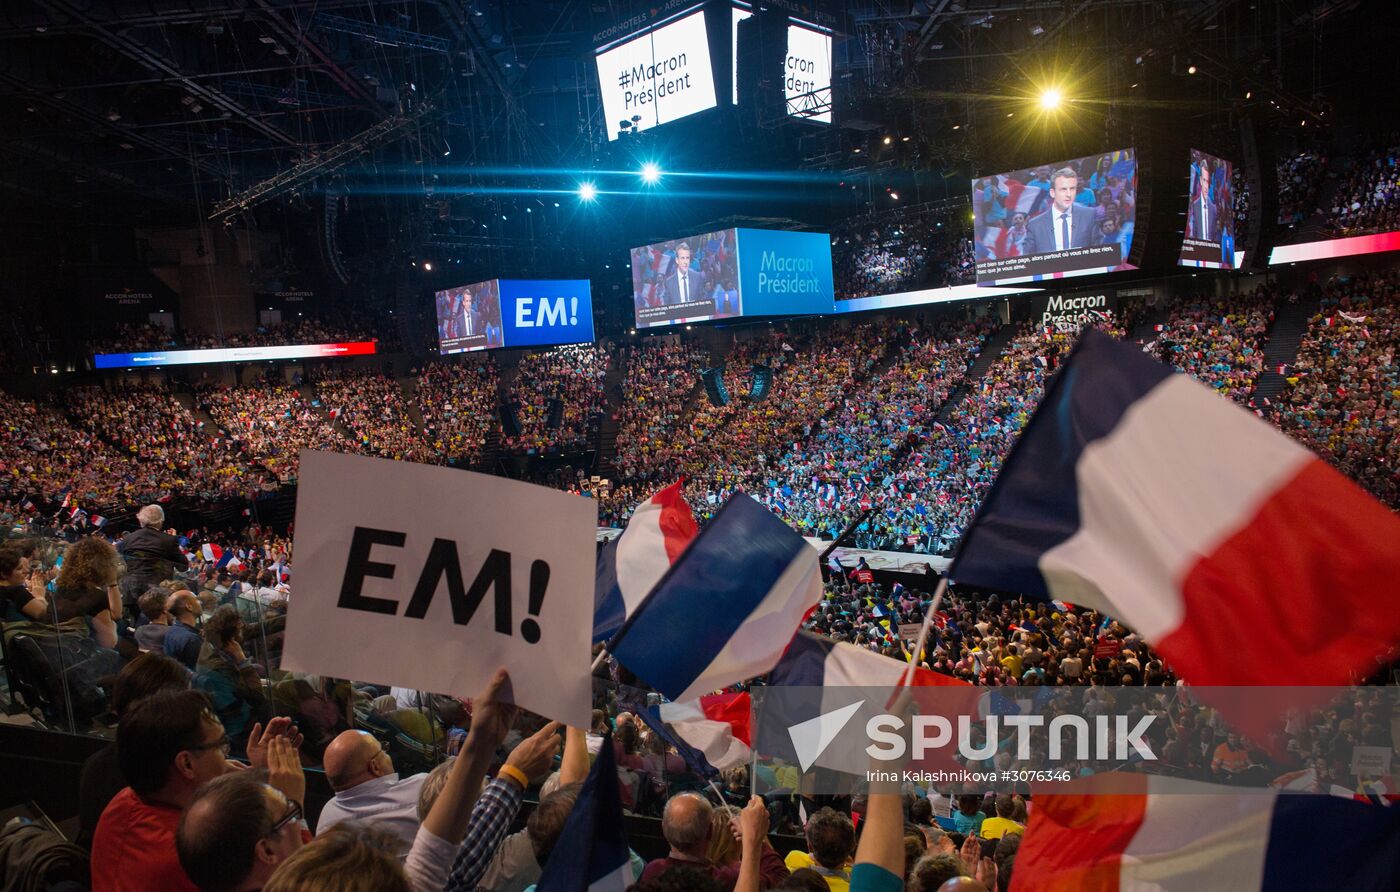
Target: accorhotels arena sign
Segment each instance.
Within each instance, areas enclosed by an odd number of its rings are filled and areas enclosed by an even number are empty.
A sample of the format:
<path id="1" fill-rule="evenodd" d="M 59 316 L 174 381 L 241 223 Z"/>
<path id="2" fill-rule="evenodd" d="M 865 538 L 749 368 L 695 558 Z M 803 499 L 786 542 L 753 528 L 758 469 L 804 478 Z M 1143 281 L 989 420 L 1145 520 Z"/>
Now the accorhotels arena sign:
<path id="1" fill-rule="evenodd" d="M 696 4 L 696 0 L 669 0 L 664 5 L 652 8 L 646 12 L 634 15 L 594 34 L 592 41 L 596 47 L 621 35 L 630 35 L 633 31 L 640 30 L 656 19 L 679 9 Z"/>

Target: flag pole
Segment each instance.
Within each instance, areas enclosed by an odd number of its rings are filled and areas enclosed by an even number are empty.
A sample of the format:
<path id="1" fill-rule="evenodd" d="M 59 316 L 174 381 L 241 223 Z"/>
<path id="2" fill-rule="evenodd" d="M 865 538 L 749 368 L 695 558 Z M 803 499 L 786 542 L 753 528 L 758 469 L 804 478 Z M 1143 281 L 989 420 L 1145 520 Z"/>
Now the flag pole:
<path id="1" fill-rule="evenodd" d="M 712 777 L 707 781 L 709 789 L 716 795 L 720 806 L 724 806 L 726 802 L 723 794 L 716 785 Z"/>
<path id="2" fill-rule="evenodd" d="M 948 578 L 945 574 L 940 579 L 929 607 L 926 612 L 918 640 L 901 683 L 902 688 L 910 685 L 918 665 L 922 660 L 922 656 L 929 634 L 933 618 L 936 614 L 948 587 Z"/>
<path id="3" fill-rule="evenodd" d="M 605 644 L 593 662 L 589 673 L 596 671 L 608 656 L 608 650 Z"/>

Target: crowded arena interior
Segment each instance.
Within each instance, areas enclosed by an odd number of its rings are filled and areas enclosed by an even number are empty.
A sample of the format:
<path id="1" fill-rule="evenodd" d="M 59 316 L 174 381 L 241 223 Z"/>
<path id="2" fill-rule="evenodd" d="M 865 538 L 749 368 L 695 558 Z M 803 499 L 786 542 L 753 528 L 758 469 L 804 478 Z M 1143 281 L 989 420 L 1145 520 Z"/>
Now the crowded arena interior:
<path id="1" fill-rule="evenodd" d="M 506 890 L 1052 892 L 1400 890 L 1400 134 L 1400 20 L 1388 0 L 928 0 L 5 0 L 0 3 L 0 294 L 0 886 L 7 890 L 357 892 Z"/>

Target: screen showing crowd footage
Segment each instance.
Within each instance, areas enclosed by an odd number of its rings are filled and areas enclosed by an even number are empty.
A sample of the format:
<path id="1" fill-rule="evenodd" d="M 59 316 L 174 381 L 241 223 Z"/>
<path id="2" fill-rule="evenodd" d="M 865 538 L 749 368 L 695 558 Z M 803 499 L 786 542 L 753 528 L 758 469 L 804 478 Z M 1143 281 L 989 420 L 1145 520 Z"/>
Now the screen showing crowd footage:
<path id="1" fill-rule="evenodd" d="M 737 230 L 729 229 L 631 249 L 636 328 L 640 328 L 734 317 L 742 313 L 739 290 L 737 240 Z"/>
<path id="2" fill-rule="evenodd" d="M 1189 201 L 1180 260 L 1181 265 L 1229 269 L 1235 268 L 1235 225 L 1232 186 L 1232 163 L 1192 148 L 1189 185 Z"/>
<path id="3" fill-rule="evenodd" d="M 488 281 L 436 292 L 436 317 L 441 355 L 503 347 L 504 343 L 498 285 L 496 280 Z"/>
<path id="4" fill-rule="evenodd" d="M 977 280 L 979 284 L 1010 284 L 1073 275 L 1083 275 L 1133 268 L 1127 263 L 1134 231 L 1137 189 L 1137 167 L 1134 149 L 1128 148 L 976 178 L 972 182 Z"/>

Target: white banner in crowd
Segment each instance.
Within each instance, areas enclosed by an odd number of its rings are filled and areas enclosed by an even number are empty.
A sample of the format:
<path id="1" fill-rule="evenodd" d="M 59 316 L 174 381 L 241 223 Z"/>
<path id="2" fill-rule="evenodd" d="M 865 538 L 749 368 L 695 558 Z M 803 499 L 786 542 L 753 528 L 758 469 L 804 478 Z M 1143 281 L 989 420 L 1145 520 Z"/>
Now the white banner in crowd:
<path id="1" fill-rule="evenodd" d="M 295 530 L 297 588 L 289 606 L 282 668 L 465 697 L 474 696 L 500 665 L 509 669 L 514 702 L 535 713 L 579 727 L 587 727 L 591 708 L 590 670 L 594 591 L 596 502 L 541 486 L 458 470 L 361 456 L 302 451 Z"/>

